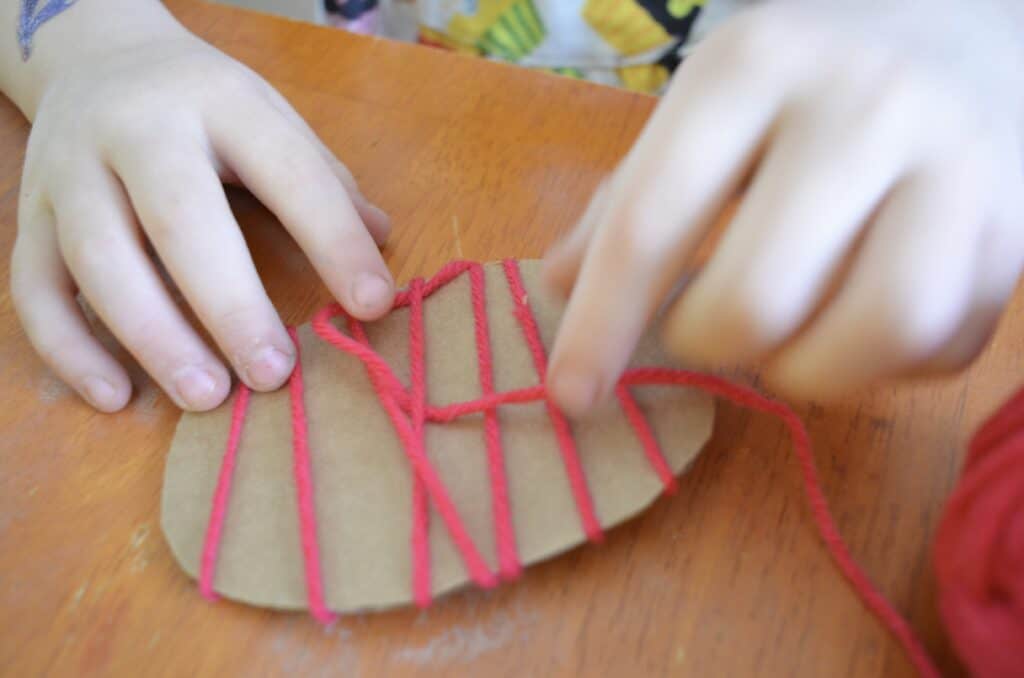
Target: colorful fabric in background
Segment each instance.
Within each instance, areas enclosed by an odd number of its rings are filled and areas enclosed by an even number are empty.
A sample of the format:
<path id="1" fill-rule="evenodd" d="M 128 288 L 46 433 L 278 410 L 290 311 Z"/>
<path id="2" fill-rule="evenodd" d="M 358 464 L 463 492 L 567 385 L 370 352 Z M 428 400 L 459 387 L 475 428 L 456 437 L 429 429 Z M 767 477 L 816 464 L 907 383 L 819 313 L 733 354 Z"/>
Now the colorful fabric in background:
<path id="1" fill-rule="evenodd" d="M 378 32 L 379 25 L 380 11 L 377 0 L 324 0 L 326 16 L 330 25 L 348 30 L 352 32 L 366 34 L 374 34 Z"/>
<path id="2" fill-rule="evenodd" d="M 417 39 L 422 44 L 538 69 L 653 94 L 661 92 L 688 49 L 706 0 L 379 0 L 324 0 L 329 23 L 356 32 Z"/>

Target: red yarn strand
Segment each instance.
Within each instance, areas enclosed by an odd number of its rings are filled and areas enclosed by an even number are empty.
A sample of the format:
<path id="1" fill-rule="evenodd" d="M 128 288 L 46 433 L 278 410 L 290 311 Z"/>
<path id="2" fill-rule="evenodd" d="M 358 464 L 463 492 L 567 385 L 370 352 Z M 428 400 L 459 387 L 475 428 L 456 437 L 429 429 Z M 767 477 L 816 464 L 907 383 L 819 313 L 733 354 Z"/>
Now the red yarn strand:
<path id="1" fill-rule="evenodd" d="M 312 324 L 315 332 L 329 343 L 358 357 L 365 356 L 364 364 L 381 403 L 391 420 L 404 450 L 414 470 L 422 479 L 429 497 L 436 507 L 472 579 L 480 586 L 487 588 L 495 585 L 497 580 L 470 537 L 458 512 L 438 474 L 423 452 L 415 445 L 412 427 L 394 391 L 389 389 L 389 384 L 396 383 L 398 389 L 404 390 L 385 362 L 369 347 L 365 332 L 358 321 L 349 318 L 349 328 L 355 338 L 350 338 L 334 327 L 330 320 L 334 311 L 343 314 L 339 307 L 331 306 L 316 314 Z"/>
<path id="2" fill-rule="evenodd" d="M 425 436 L 426 375 L 425 356 L 426 349 L 423 313 L 422 279 L 414 279 L 410 285 L 409 346 L 411 396 L 410 401 L 410 417 L 412 433 L 412 443 L 415 447 L 414 454 L 421 455 L 426 459 Z M 431 555 L 429 541 L 429 508 L 421 474 L 417 470 L 413 475 L 412 502 L 413 506 L 411 542 L 413 570 L 413 593 L 416 604 L 421 607 L 428 607 L 432 598 L 431 575 Z"/>
<path id="3" fill-rule="evenodd" d="M 585 474 L 579 457 L 569 423 L 565 416 L 549 399 L 545 398 L 549 416 L 560 451 L 584 532 L 591 541 L 598 542 L 603 539 L 603 532 L 595 510 Z M 515 313 L 532 356 L 535 368 L 542 384 L 546 382 L 547 359 L 535 318 L 529 305 L 517 262 L 513 260 L 504 260 L 503 265 L 515 306 Z"/>
<path id="4" fill-rule="evenodd" d="M 616 387 L 615 392 L 625 415 L 641 443 L 645 455 L 649 463 L 662 482 L 665 493 L 672 494 L 677 488 L 676 479 L 662 452 L 649 423 L 636 401 L 627 385 L 621 383 Z"/>
<path id="5" fill-rule="evenodd" d="M 629 371 L 620 383 L 634 384 L 692 386 L 749 409 L 769 414 L 780 420 L 786 427 L 803 476 L 804 490 L 815 526 L 832 559 L 862 602 L 904 649 L 909 659 L 920 675 L 929 678 L 937 678 L 940 674 L 922 644 L 905 619 L 876 588 L 853 558 L 841 536 L 829 509 L 815 465 L 809 436 L 803 422 L 795 412 L 785 404 L 771 399 L 750 388 L 709 375 L 659 368 L 642 368 Z"/>
<path id="6" fill-rule="evenodd" d="M 250 388 L 240 383 L 233 408 L 228 438 L 214 493 L 211 513 L 205 536 L 201 559 L 199 586 L 202 595 L 209 600 L 215 600 L 214 581 L 217 560 L 231 492 L 239 445 L 250 398 Z"/>
<path id="7" fill-rule="evenodd" d="M 508 581 L 518 577 L 522 569 L 518 554 L 515 534 L 508 494 L 508 487 L 499 421 L 496 406 L 484 410 L 484 433 L 489 473 L 492 492 L 492 511 L 500 575 Z M 474 316 L 475 339 L 477 350 L 479 378 L 482 398 L 494 396 L 493 362 L 486 305 L 485 273 L 481 264 L 474 264 L 469 271 L 471 286 L 471 300 Z"/>
<path id="8" fill-rule="evenodd" d="M 414 480 L 413 589 L 417 604 L 430 602 L 430 555 L 426 535 L 427 497 L 436 507 L 472 579 L 482 586 L 491 586 L 497 581 L 480 555 L 425 450 L 424 431 L 426 422 L 445 423 L 470 414 L 483 413 L 500 569 L 503 575 L 520 570 L 508 498 L 497 408 L 504 405 L 545 401 L 584 529 L 590 539 L 600 540 L 601 530 L 567 419 L 549 400 L 543 385 L 497 393 L 494 389 L 483 272 L 477 263 L 453 262 L 428 281 L 418 280 L 397 296 L 395 307 L 410 306 L 410 389 L 406 389 L 370 344 L 362 325 L 333 303 L 316 314 L 312 323 L 315 334 L 361 361 L 411 463 Z M 649 424 L 628 388 L 632 386 L 692 387 L 779 419 L 787 429 L 800 469 L 811 518 L 831 558 L 866 607 L 901 645 L 918 674 L 931 678 L 940 674 L 906 620 L 880 593 L 853 558 L 838 531 L 821 486 L 806 428 L 794 410 L 751 389 L 714 376 L 664 368 L 641 368 L 625 371 L 615 391 L 624 413 L 633 428 L 652 467 L 668 491 L 675 487 L 675 480 Z M 423 299 L 469 270 L 482 397 L 469 401 L 434 407 L 427 403 Z M 298 361 L 288 386 L 291 390 L 295 468 L 308 597 L 311 612 L 323 622 L 332 618 L 323 603 L 304 406 L 301 367 Z M 243 384 L 233 410 L 231 428 L 217 484 L 202 557 L 200 587 L 204 595 L 212 596 L 212 582 L 249 395 Z M 505 261 L 504 270 L 515 305 L 515 312 L 542 383 L 546 375 L 546 355 L 516 262 Z M 1012 433 L 1005 417 L 995 419 L 979 438 L 988 443 L 1000 442 Z M 338 330 L 330 320 L 337 315 L 347 319 L 351 337 Z"/>
<path id="9" fill-rule="evenodd" d="M 321 569 L 311 463 L 308 445 L 308 428 L 304 402 L 304 386 L 299 343 L 296 330 L 290 327 L 288 331 L 295 346 L 296 356 L 294 368 L 288 382 L 292 422 L 293 470 L 297 496 L 298 512 L 308 603 L 311 614 L 324 625 L 334 621 L 334 616 L 325 605 Z"/>

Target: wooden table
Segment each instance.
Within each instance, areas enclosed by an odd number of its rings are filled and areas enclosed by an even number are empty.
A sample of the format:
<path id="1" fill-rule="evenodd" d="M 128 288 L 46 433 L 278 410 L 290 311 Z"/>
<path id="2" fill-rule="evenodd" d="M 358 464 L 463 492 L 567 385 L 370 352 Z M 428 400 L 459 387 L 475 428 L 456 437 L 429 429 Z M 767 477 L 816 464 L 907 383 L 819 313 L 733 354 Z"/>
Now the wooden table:
<path id="1" fill-rule="evenodd" d="M 815 537 L 785 435 L 775 422 L 722 406 L 713 441 L 682 482 L 681 491 L 609 535 L 603 546 L 587 547 L 529 570 L 521 581 L 492 592 L 461 592 L 425 612 L 410 610 L 348 618 L 326 631 L 304 615 L 271 613 L 226 602 L 207 604 L 174 562 L 159 529 L 158 506 L 165 455 L 179 412 L 151 383 L 140 378 L 134 403 L 123 413 L 106 417 L 88 409 L 41 365 L 19 330 L 6 283 L 27 125 L 12 106 L 0 103 L 0 179 L 2 186 L 0 248 L 0 525 L 0 674 L 231 675 L 277 674 L 458 675 L 908 675 L 911 669 L 898 649 L 848 590 Z M 368 194 L 392 213 L 397 228 L 386 255 L 400 281 L 431 272 L 451 258 L 535 257 L 572 225 L 596 184 L 626 151 L 656 102 L 652 99 L 422 48 L 362 38 L 222 7 L 181 0 L 171 6 L 190 28 L 261 72 L 286 95 L 355 172 Z M 1024 316 L 1020 296 L 991 347 L 969 372 L 948 382 L 876 390 L 833 407 L 804 406 L 828 496 L 852 550 L 951 672 L 957 670 L 937 621 L 928 545 L 972 429 L 1013 389 L 1022 352 Z M 329 298 L 323 286 L 272 216 L 241 192 L 232 199 L 272 298 L 289 322 L 302 321 Z"/>

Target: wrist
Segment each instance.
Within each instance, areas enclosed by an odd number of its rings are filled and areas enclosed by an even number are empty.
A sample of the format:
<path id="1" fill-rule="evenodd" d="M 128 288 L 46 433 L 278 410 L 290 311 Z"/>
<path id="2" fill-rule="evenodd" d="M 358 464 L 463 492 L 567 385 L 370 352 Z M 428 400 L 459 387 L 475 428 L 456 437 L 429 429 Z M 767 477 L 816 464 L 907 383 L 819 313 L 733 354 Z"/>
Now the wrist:
<path id="1" fill-rule="evenodd" d="M 56 81 L 91 60 L 125 51 L 163 39 L 191 36 L 157 0 L 82 0 L 40 27 L 32 37 L 30 57 L 24 58 L 21 45 L 15 39 L 3 45 L 3 53 L 0 57 L 0 86 L 29 119 L 33 120 L 40 101 L 47 90 Z M 17 25 L 21 2 L 11 3 L 0 20 L 13 28 Z"/>

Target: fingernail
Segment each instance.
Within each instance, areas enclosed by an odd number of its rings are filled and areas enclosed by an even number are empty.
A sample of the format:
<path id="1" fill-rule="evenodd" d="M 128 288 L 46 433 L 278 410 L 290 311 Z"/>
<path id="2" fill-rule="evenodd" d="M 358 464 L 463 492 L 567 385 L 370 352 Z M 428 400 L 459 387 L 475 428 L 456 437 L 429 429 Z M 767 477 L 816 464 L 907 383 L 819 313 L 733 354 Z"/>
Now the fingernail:
<path id="1" fill-rule="evenodd" d="M 179 397 L 180 402 L 190 408 L 201 409 L 215 405 L 212 401 L 217 387 L 216 379 L 207 371 L 193 366 L 189 366 L 179 371 L 174 380 L 175 389 Z"/>
<path id="2" fill-rule="evenodd" d="M 590 376 L 574 371 L 569 371 L 559 375 L 551 384 L 552 396 L 556 403 L 571 416 L 578 417 L 584 414 L 594 406 L 599 394 L 599 385 L 598 380 Z"/>
<path id="3" fill-rule="evenodd" d="M 377 311 L 387 304 L 391 296 L 391 285 L 379 275 L 370 273 L 362 273 L 356 279 L 353 291 L 353 298 L 356 304 L 368 311 Z"/>
<path id="4" fill-rule="evenodd" d="M 102 410 L 109 410 L 116 409 L 118 405 L 116 390 L 110 382 L 100 377 L 90 376 L 84 379 L 83 384 L 86 399 L 95 407 Z"/>
<path id="5" fill-rule="evenodd" d="M 254 353 L 246 363 L 244 367 L 248 383 L 255 388 L 260 389 L 276 388 L 289 375 L 293 365 L 293 359 L 278 349 L 272 346 L 265 346 Z"/>
<path id="6" fill-rule="evenodd" d="M 372 203 L 368 203 L 368 207 L 369 211 L 373 214 L 375 218 L 383 222 L 387 222 L 390 219 L 387 213 L 379 207 Z"/>

